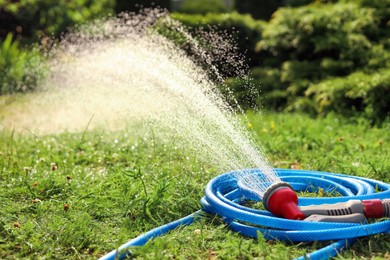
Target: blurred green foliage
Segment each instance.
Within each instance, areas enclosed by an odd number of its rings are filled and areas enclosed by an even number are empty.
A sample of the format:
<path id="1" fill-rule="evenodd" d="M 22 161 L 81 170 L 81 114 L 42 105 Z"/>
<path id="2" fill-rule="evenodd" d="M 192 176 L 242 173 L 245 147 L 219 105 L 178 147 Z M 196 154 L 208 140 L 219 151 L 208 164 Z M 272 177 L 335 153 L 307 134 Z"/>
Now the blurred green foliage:
<path id="1" fill-rule="evenodd" d="M 4 41 L 0 45 L 0 95 L 4 94 L 8 94 L 16 92 L 26 92 L 35 89 L 40 79 L 42 79 L 45 75 L 45 70 L 42 55 L 36 49 L 31 51 L 20 49 L 18 41 L 13 41 L 13 37 L 11 33 L 9 33 Z"/>
<path id="2" fill-rule="evenodd" d="M 362 7 L 371 8 L 372 8 L 374 12 L 374 16 L 376 17 L 379 27 L 377 32 L 377 36 L 379 36 L 379 39 L 383 37 L 388 37 L 389 35 L 389 30 L 388 30 L 390 18 L 390 0 L 341 0 L 339 1 L 354 3 Z"/>
<path id="3" fill-rule="evenodd" d="M 41 54 L 37 49 L 31 50 L 30 44 L 35 44 L 39 42 L 44 46 L 47 44 L 50 37 L 60 37 L 62 33 L 65 33 L 69 27 L 84 23 L 91 19 L 107 15 L 113 13 L 113 8 L 115 4 L 115 0 L 61 0 L 57 1 L 45 0 L 22 0 L 18 1 L 4 0 L 0 0 L 0 44 L 1 48 L 0 59 L 0 94 L 29 91 L 35 89 L 39 81 L 45 74 L 44 70 L 45 64 Z"/>
<path id="4" fill-rule="evenodd" d="M 226 7 L 222 0 L 184 0 L 181 5 L 179 9 L 177 11 L 182 13 L 193 14 L 198 14 L 217 13 L 224 13 L 229 11 L 227 5 Z"/>
<path id="5" fill-rule="evenodd" d="M 284 0 L 246 0 L 244 1 L 236 0 L 234 4 L 235 8 L 238 12 L 252 15 L 255 19 L 259 19 L 266 20 L 270 19 L 272 15 L 277 9 L 279 7 L 283 5 L 284 4 Z"/>
<path id="6" fill-rule="evenodd" d="M 231 107 L 236 108 L 238 103 L 240 105 L 241 109 L 246 110 L 253 110 L 258 108 L 257 106 L 259 102 L 259 97 L 260 95 L 258 87 L 261 83 L 257 80 L 251 80 L 250 78 L 242 77 L 244 78 L 235 77 L 231 77 L 225 80 L 227 81 L 223 84 L 218 88 L 221 90 L 221 94 L 228 98 L 225 99 L 231 106 Z"/>
<path id="7" fill-rule="evenodd" d="M 390 56 L 389 26 L 390 16 L 390 0 L 370 0 L 292 0 L 288 1 L 273 2 L 269 12 L 269 22 L 254 19 L 250 16 L 236 13 L 195 15 L 174 14 L 173 17 L 191 28 L 205 28 L 212 25 L 222 33 L 227 32 L 234 35 L 240 52 L 246 53 L 249 63 L 251 81 L 231 78 L 226 81 L 226 86 L 221 87 L 221 92 L 232 94 L 243 108 L 247 108 L 264 106 L 279 111 L 301 111 L 315 115 L 328 113 L 332 111 L 346 115 L 362 115 L 376 122 L 382 121 L 389 116 L 388 99 L 374 93 L 387 93 L 386 80 L 382 77 L 379 84 L 365 84 L 367 89 L 363 92 L 347 81 L 356 82 L 358 78 L 365 82 L 376 76 L 378 70 L 386 75 Z M 251 1 L 235 1 L 236 8 L 241 12 L 246 8 L 250 11 Z M 268 1 L 264 1 L 264 7 L 268 5 Z M 330 87 L 335 83 L 338 87 Z M 256 96 L 261 91 L 261 97 Z M 264 15 L 259 17 L 268 18 Z"/>
<path id="8" fill-rule="evenodd" d="M 235 12 L 221 14 L 211 13 L 204 15 L 194 14 L 196 15 L 177 13 L 173 13 L 172 18 L 179 21 L 190 28 L 194 29 L 193 32 L 196 33 L 196 29 L 212 30 L 217 31 L 221 34 L 230 35 L 236 43 L 240 52 L 247 57 L 247 61 L 250 65 L 258 63 L 261 57 L 256 53 L 255 49 L 257 42 L 261 40 L 263 28 L 267 23 L 263 21 L 254 19 L 249 15 L 243 15 Z"/>
<path id="9" fill-rule="evenodd" d="M 166 9 L 170 10 L 171 6 L 171 1 L 169 0 L 114 0 L 115 4 L 115 11 L 116 13 L 125 12 L 137 12 L 141 10 L 143 8 L 152 8 L 157 7 Z"/>
<path id="10" fill-rule="evenodd" d="M 241 13 L 245 14 L 249 14 L 256 19 L 268 20 L 272 18 L 273 13 L 279 8 L 285 6 L 289 6 L 293 7 L 307 5 L 317 0 L 247 0 L 243 1 L 237 0 L 234 3 L 234 9 Z"/>
<path id="11" fill-rule="evenodd" d="M 178 12 L 170 16 L 187 27 L 188 31 L 181 31 L 162 26 L 158 30 L 184 48 L 191 54 L 196 51 L 188 47 L 188 41 L 199 40 L 199 45 L 216 59 L 213 65 L 226 76 L 235 77 L 234 67 L 227 61 L 240 58 L 239 53 L 246 58 L 245 63 L 249 65 L 251 80 L 236 78 L 229 78 L 221 89 L 222 93 L 231 93 L 245 109 L 257 105 L 280 111 L 303 111 L 314 115 L 327 113 L 333 111 L 347 115 L 362 115 L 374 121 L 381 121 L 389 116 L 386 83 L 390 65 L 390 0 L 328 0 L 234 1 L 234 8 L 239 12 L 233 12 L 220 0 L 184 0 Z M 48 37 L 60 37 L 68 28 L 95 18 L 125 11 L 137 11 L 142 7 L 159 6 L 170 9 L 173 2 L 166 0 L 151 1 L 147 0 L 22 0 L 18 1 L 0 0 L 1 87 L 1 94 L 33 89 L 40 77 L 39 70 L 33 76 L 34 66 L 43 59 L 37 51 L 32 51 L 19 47 L 39 40 L 42 45 L 46 44 Z M 219 41 L 201 39 L 209 32 L 227 35 L 236 42 L 237 46 L 227 58 L 222 55 L 224 46 L 219 46 Z M 262 97 L 258 98 L 258 92 L 262 92 Z M 360 83 L 365 86 L 363 91 Z M 252 17 L 264 19 L 258 20 Z"/>
<path id="12" fill-rule="evenodd" d="M 34 42 L 44 36 L 51 36 L 53 35 L 57 37 L 62 33 L 66 31 L 68 27 L 83 23 L 90 19 L 108 15 L 113 13 L 113 9 L 115 5 L 115 0 L 59 0 L 55 1 L 49 0 L 21 0 L 17 1 L 5 0 L 0 0 L 0 19 L 1 23 L 0 30 L 0 37 L 4 37 L 9 32 L 14 32 L 21 38 L 25 37 L 25 40 Z"/>
<path id="13" fill-rule="evenodd" d="M 354 4 L 338 4 L 336 5 L 314 5 L 296 8 L 281 8 L 275 13 L 273 18 L 266 27 L 263 33 L 263 39 L 258 45 L 258 50 L 266 50 L 279 57 L 280 61 L 287 60 L 316 60 L 326 57 L 337 59 L 354 61 L 356 66 L 358 66 L 366 63 L 368 58 L 371 45 L 367 35 L 378 30 L 378 26 L 375 20 L 373 9 L 363 8 Z"/>
<path id="14" fill-rule="evenodd" d="M 368 118 L 377 123 L 384 121 L 389 116 L 390 106 L 390 68 L 385 68 L 372 73 L 356 72 L 351 74 L 346 77 L 340 77 L 328 79 L 312 85 L 306 90 L 305 95 L 314 100 L 315 109 L 320 113 L 325 114 L 331 112 L 335 112 L 347 116 L 353 116 L 357 113 L 364 113 Z"/>
<path id="15" fill-rule="evenodd" d="M 346 115 L 362 115 L 375 121 L 381 121 L 389 116 L 389 100 L 383 95 L 389 90 L 386 84 L 387 80 L 385 76 L 378 78 L 378 69 L 384 76 L 388 73 L 390 53 L 389 49 L 390 45 L 387 37 L 389 29 L 387 24 L 389 20 L 388 11 L 390 7 L 390 1 L 359 1 L 345 0 L 335 4 L 323 3 L 315 3 L 305 6 L 279 8 L 263 29 L 262 38 L 255 47 L 264 57 L 262 69 L 252 68 L 254 79 L 262 81 L 261 88 L 265 97 L 265 105 L 277 110 L 283 109 L 288 111 L 295 110 L 316 114 L 324 114 L 333 111 Z M 363 84 L 365 88 L 363 92 L 358 84 Z M 385 26 L 383 21 L 387 21 Z"/>

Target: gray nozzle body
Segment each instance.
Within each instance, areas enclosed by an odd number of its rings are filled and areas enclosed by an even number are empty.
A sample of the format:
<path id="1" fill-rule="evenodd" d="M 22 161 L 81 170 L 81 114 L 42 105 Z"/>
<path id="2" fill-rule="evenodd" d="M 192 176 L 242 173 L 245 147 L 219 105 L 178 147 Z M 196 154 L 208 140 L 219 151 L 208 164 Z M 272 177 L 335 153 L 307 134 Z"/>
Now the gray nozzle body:
<path id="1" fill-rule="evenodd" d="M 311 222 L 334 222 L 353 223 L 364 223 L 366 222 L 366 218 L 363 214 L 357 213 L 353 213 L 353 214 L 337 216 L 329 216 L 314 214 L 304 219 L 304 221 Z"/>
<path id="2" fill-rule="evenodd" d="M 390 218 L 390 199 L 383 199 L 382 202 L 382 204 L 384 212 L 384 217 Z"/>
<path id="3" fill-rule="evenodd" d="M 377 199 L 371 200 L 351 200 L 346 202 L 342 202 L 333 204 L 325 204 L 319 205 L 303 206 L 299 207 L 301 211 L 304 215 L 306 219 L 310 216 L 317 215 L 321 215 L 321 217 L 313 217 L 314 221 L 329 221 L 331 220 L 324 220 L 326 216 L 332 218 L 335 216 L 347 216 L 343 219 L 350 217 L 352 220 L 347 222 L 356 222 L 352 219 L 358 220 L 361 216 L 352 216 L 355 214 L 359 214 L 368 218 L 380 218 L 385 217 L 390 218 L 390 199 L 385 199 L 381 200 Z M 331 221 L 336 221 L 337 218 Z M 343 218 L 338 218 L 341 220 Z"/>
<path id="4" fill-rule="evenodd" d="M 358 213 L 364 215 L 364 207 L 361 201 L 359 200 L 349 200 L 351 201 L 332 204 L 323 204 L 319 205 L 303 206 L 299 207 L 301 211 L 305 216 L 306 217 L 313 215 L 337 216 L 355 214 L 353 213 Z M 390 207 L 390 199 L 389 201 L 389 209 Z"/>

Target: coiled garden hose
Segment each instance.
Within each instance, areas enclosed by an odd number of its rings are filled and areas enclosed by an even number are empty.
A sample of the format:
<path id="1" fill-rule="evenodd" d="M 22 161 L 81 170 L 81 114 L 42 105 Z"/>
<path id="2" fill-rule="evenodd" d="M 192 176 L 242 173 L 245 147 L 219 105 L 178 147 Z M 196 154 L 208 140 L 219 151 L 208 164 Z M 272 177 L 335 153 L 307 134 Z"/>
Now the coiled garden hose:
<path id="1" fill-rule="evenodd" d="M 268 240 L 284 240 L 292 242 L 321 241 L 336 241 L 328 246 L 306 255 L 297 259 L 327 259 L 336 255 L 343 249 L 353 244 L 357 238 L 377 234 L 390 234 L 390 220 L 386 218 L 372 223 L 320 222 L 311 222 L 303 220 L 294 220 L 276 217 L 268 211 L 255 209 L 247 207 L 241 204 L 248 199 L 253 199 L 248 191 L 239 187 L 236 171 L 217 176 L 208 183 L 205 190 L 205 195 L 201 200 L 203 211 L 216 214 L 222 217 L 231 229 L 243 235 L 256 238 L 260 233 Z M 354 200 L 384 200 L 390 198 L 390 184 L 375 180 L 361 177 L 317 171 L 275 169 L 281 180 L 289 185 L 296 191 L 316 192 L 321 189 L 325 192 L 336 192 L 342 196 L 334 197 L 298 197 L 298 205 L 302 207 L 313 205 L 332 204 Z M 188 225 L 199 217 L 200 210 L 191 215 L 154 229 L 131 240 L 117 249 L 102 257 L 101 260 L 114 259 L 121 259 L 127 256 L 131 247 L 143 245 L 149 240 L 165 233 L 181 225 Z M 246 170 L 250 174 L 262 174 L 258 169 Z"/>

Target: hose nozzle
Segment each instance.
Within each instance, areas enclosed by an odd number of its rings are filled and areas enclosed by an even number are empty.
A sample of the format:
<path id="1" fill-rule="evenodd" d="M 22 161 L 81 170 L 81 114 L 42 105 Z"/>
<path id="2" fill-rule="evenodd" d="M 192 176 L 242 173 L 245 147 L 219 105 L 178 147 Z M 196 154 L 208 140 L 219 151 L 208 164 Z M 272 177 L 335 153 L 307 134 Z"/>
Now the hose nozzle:
<path id="1" fill-rule="evenodd" d="M 307 217 L 314 215 L 327 216 L 331 217 L 338 216 L 350 216 L 353 220 L 352 214 L 360 214 L 368 218 L 381 218 L 385 217 L 390 218 L 390 199 L 385 199 L 381 200 L 379 199 L 357 200 L 353 200 L 331 204 L 327 204 L 304 206 L 300 207 L 301 212 Z"/>
<path id="2" fill-rule="evenodd" d="M 296 194 L 291 185 L 285 182 L 277 182 L 268 187 L 264 194 L 262 199 L 264 207 L 269 211 L 276 216 L 294 220 L 303 220 L 305 217 L 301 211 L 298 206 L 298 198 Z"/>

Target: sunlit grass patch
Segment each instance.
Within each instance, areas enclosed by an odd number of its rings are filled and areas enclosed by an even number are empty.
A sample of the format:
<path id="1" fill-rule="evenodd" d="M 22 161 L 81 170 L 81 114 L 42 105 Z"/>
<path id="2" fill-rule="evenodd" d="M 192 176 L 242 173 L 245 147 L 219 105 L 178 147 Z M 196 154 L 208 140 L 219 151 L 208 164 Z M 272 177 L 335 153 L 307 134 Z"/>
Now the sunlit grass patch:
<path id="1" fill-rule="evenodd" d="M 132 135 L 129 131 L 103 131 L 98 129 L 79 133 L 64 133 L 55 135 L 37 136 L 27 132 L 23 135 L 10 131 L 1 131 L 0 136 L 0 199 L 2 203 L 0 210 L 0 258 L 38 258 L 42 257 L 66 259 L 87 258 L 97 258 L 146 231 L 194 212 L 200 208 L 199 201 L 209 180 L 219 174 L 211 164 L 203 161 L 188 149 L 177 147 L 168 141 Z M 275 166 L 282 168 L 296 168 L 335 172 L 372 178 L 390 182 L 389 142 L 388 127 L 372 127 L 364 122 L 348 120 L 334 116 L 318 120 L 296 114 L 271 114 L 265 115 L 249 114 L 249 120 Z M 297 257 L 327 244 L 305 243 L 296 244 L 285 242 L 248 239 L 232 231 L 217 217 L 208 215 L 189 227 L 182 227 L 150 242 L 146 246 L 132 249 L 135 258 L 151 258 L 163 256 L 167 258 L 288 258 Z M 372 237 L 361 239 L 349 250 L 344 252 L 339 258 L 358 258 L 387 257 L 390 243 L 388 235 L 377 235 Z M 300 192 L 299 196 L 328 196 L 328 192 L 313 188 L 312 192 Z M 265 134 L 261 134 L 264 127 L 270 130 Z"/>

